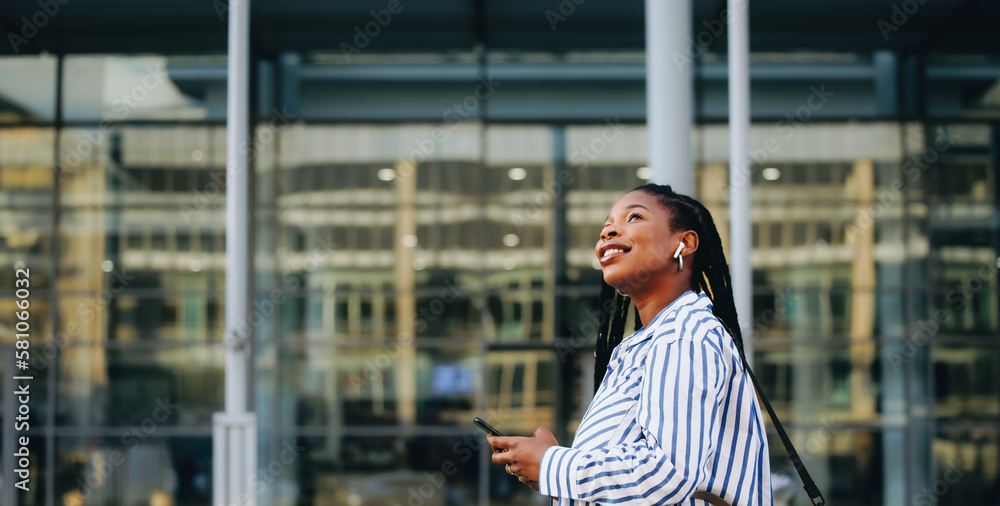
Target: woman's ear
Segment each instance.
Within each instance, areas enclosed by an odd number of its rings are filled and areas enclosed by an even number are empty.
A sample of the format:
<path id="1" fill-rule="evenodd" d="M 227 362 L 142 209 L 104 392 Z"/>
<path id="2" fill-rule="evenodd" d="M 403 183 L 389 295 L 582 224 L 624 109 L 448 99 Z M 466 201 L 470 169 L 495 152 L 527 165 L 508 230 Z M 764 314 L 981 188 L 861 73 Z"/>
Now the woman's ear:
<path id="1" fill-rule="evenodd" d="M 692 230 L 688 230 L 681 234 L 680 241 L 684 246 L 682 253 L 682 255 L 687 256 L 696 252 L 699 245 L 699 238 L 696 232 Z"/>

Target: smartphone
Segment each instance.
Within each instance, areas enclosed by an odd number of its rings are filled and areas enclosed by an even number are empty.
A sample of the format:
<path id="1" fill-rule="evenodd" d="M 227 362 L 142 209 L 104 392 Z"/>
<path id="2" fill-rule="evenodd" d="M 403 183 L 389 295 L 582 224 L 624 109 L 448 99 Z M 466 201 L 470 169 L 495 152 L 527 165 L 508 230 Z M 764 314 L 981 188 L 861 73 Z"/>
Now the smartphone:
<path id="1" fill-rule="evenodd" d="M 485 432 L 494 436 L 505 437 L 502 433 L 493 427 L 483 419 L 476 417 L 473 421 L 474 424 Z"/>

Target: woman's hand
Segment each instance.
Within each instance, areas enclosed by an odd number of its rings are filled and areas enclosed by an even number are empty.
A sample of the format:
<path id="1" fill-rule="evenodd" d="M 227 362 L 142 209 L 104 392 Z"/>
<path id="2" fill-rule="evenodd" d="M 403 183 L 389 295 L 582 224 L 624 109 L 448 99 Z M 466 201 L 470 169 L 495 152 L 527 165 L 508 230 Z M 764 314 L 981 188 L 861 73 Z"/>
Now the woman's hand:
<path id="1" fill-rule="evenodd" d="M 508 473 L 517 476 L 521 482 L 526 484 L 535 490 L 539 490 L 539 474 L 540 464 L 545 452 L 549 447 L 558 445 L 558 442 L 550 430 L 544 427 L 540 427 L 534 432 L 533 437 L 499 437 L 490 435 L 486 437 L 493 450 L 492 461 L 499 464 L 505 464 L 505 468 Z"/>

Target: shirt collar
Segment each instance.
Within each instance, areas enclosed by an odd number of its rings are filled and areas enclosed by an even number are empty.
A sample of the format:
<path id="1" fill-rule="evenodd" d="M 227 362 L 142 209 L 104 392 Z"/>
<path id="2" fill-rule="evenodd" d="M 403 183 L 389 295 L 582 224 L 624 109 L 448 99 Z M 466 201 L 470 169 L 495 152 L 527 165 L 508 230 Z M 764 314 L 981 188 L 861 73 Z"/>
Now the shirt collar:
<path id="1" fill-rule="evenodd" d="M 651 322 L 628 337 L 623 340 L 622 344 L 628 349 L 652 337 L 654 330 L 660 325 L 662 321 L 677 313 L 683 307 L 690 306 L 694 308 L 711 310 L 712 306 L 712 301 L 704 292 L 700 293 L 696 293 L 692 290 L 688 290 L 664 308 L 655 316 Z"/>

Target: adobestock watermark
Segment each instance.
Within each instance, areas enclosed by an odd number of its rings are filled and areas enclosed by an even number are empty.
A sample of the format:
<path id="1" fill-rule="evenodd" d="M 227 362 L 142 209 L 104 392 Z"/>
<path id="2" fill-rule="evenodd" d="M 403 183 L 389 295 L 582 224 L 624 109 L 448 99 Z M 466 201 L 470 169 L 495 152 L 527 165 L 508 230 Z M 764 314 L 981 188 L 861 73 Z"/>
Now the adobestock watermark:
<path id="1" fill-rule="evenodd" d="M 821 425 L 813 430 L 800 455 L 805 459 L 809 459 L 818 456 L 824 459 L 828 457 L 828 451 L 826 451 L 835 435 L 842 430 L 841 426 L 836 423 L 833 419 L 825 417 L 821 417 L 820 421 Z"/>
<path id="2" fill-rule="evenodd" d="M 587 0 L 560 0 L 555 10 L 551 9 L 544 10 L 544 14 L 552 31 L 556 31 L 559 23 L 566 21 L 569 16 L 573 15 L 576 11 L 577 7 L 585 3 Z"/>
<path id="3" fill-rule="evenodd" d="M 122 268 L 108 273 L 107 287 L 79 302 L 76 307 L 75 318 L 69 319 L 62 330 L 54 333 L 51 341 L 38 345 L 37 352 L 32 353 L 29 368 L 34 374 L 38 374 L 45 370 L 48 366 L 69 343 L 80 341 L 81 331 L 101 315 L 114 298 L 124 290 L 135 277 L 126 273 Z"/>
<path id="4" fill-rule="evenodd" d="M 367 48 L 375 38 L 381 34 L 383 29 L 387 28 L 392 21 L 394 15 L 400 14 L 404 10 L 404 6 L 401 0 L 389 0 L 385 8 L 378 11 L 374 10 L 368 11 L 372 19 L 362 26 L 356 25 L 353 30 L 354 32 L 353 45 L 346 42 L 341 42 L 339 46 L 347 62 L 351 63 L 351 55 L 356 55 L 361 54 L 363 49 Z M 406 0 L 407 3 L 413 0 Z"/>
<path id="5" fill-rule="evenodd" d="M 242 5 L 245 0 L 212 0 L 212 6 L 220 22 L 226 22 L 229 10 L 238 6 Z"/>
<path id="6" fill-rule="evenodd" d="M 399 170 L 395 177 L 405 179 L 413 176 L 413 172 L 418 164 L 432 157 L 436 152 L 439 146 L 446 142 L 453 131 L 463 122 L 473 119 L 484 102 L 490 99 L 503 82 L 493 80 L 492 75 L 479 75 L 478 83 L 473 92 L 454 104 L 442 113 L 443 126 L 434 128 L 429 136 L 414 141 L 415 148 L 403 159 L 409 163 L 399 164 Z"/>
<path id="7" fill-rule="evenodd" d="M 146 73 L 127 91 L 120 94 L 110 102 L 111 110 L 115 113 L 111 119 L 103 119 L 96 128 L 79 130 L 79 135 L 83 138 L 75 143 L 71 142 L 63 147 L 57 166 L 60 180 L 75 174 L 78 168 L 91 157 L 101 144 L 116 129 L 116 122 L 125 121 L 140 104 L 148 98 L 152 92 L 167 84 L 169 80 L 164 64 L 160 63 L 155 65 L 145 65 Z"/>
<path id="8" fill-rule="evenodd" d="M 890 34 L 897 31 L 911 18 L 908 17 L 916 14 L 920 7 L 925 4 L 928 0 L 905 0 L 899 3 L 893 3 L 890 7 L 890 14 L 887 19 L 878 18 L 876 26 L 886 43 L 889 40 Z"/>
<path id="9" fill-rule="evenodd" d="M 171 403 L 169 397 L 162 399 L 156 399 L 154 407 L 149 417 L 144 418 L 140 423 L 127 429 L 120 437 L 120 443 L 124 448 L 124 452 L 117 449 L 113 450 L 107 454 L 106 458 L 100 459 L 86 471 L 84 477 L 77 477 L 76 482 L 83 499 L 89 499 L 93 493 L 107 482 L 119 467 L 126 463 L 126 456 L 134 451 L 151 436 L 155 434 L 159 427 L 174 415 L 180 405 Z"/>
<path id="10" fill-rule="evenodd" d="M 287 270 L 281 275 L 282 284 L 280 288 L 272 288 L 265 300 L 254 300 L 252 309 L 246 317 L 240 317 L 234 327 L 227 330 L 223 340 L 225 346 L 238 350 L 245 349 L 254 330 L 264 324 L 287 298 L 286 292 L 297 290 L 302 286 L 301 275 L 315 271 L 318 267 L 338 249 L 339 244 L 335 243 L 332 236 L 317 239 L 318 247 L 312 249 L 309 255 L 303 262 L 302 269 Z"/>
<path id="11" fill-rule="evenodd" d="M 585 345 L 595 340 L 597 336 L 602 323 L 609 321 L 616 308 L 616 303 L 612 297 L 603 301 L 599 308 L 585 312 L 583 320 L 578 326 L 570 325 L 567 338 L 557 340 L 555 347 L 558 359 L 562 363 L 566 363 L 569 358 Z"/>
<path id="12" fill-rule="evenodd" d="M 923 489 L 914 496 L 912 500 L 913 506 L 932 506 L 938 504 L 939 500 L 949 492 L 952 486 L 956 485 L 965 475 L 968 469 L 963 466 L 960 458 L 954 462 L 950 461 L 946 462 L 943 475 L 931 485 Z"/>
<path id="13" fill-rule="evenodd" d="M 774 133 L 766 138 L 759 147 L 748 149 L 748 156 L 750 160 L 736 172 L 733 182 L 738 187 L 746 184 L 762 165 L 769 161 L 774 154 L 781 150 L 785 142 L 791 139 L 801 127 L 810 121 L 816 112 L 825 107 L 829 99 L 834 96 L 835 92 L 826 90 L 824 82 L 817 85 L 810 85 L 803 105 L 798 106 L 793 112 L 786 113 L 784 117 L 773 124 Z M 729 181 L 716 181 L 716 189 L 720 197 L 727 195 L 730 187 Z"/>
<path id="14" fill-rule="evenodd" d="M 592 137 L 589 142 L 583 144 L 576 147 L 568 157 L 570 163 L 576 167 L 577 173 L 588 169 L 591 163 L 598 160 L 608 148 L 609 146 L 617 141 L 623 132 L 627 129 L 627 125 L 622 124 L 618 115 L 613 117 L 605 117 L 604 122 L 605 126 L 599 135 Z"/>
<path id="15" fill-rule="evenodd" d="M 492 451 L 483 432 L 464 436 L 453 444 L 451 449 L 454 456 L 443 461 L 436 471 L 425 472 L 421 484 L 407 488 L 407 501 L 405 506 L 424 506 L 447 484 L 447 478 L 455 475 L 463 465 L 467 464 L 478 452 L 484 449 Z M 490 409 L 484 418 L 493 425 L 503 426 L 509 419 L 504 411 Z M 404 506 L 403 504 L 396 501 L 393 506 Z"/>
<path id="16" fill-rule="evenodd" d="M 26 45 L 35 37 L 38 35 L 41 29 L 48 25 L 52 18 L 58 15 L 62 7 L 68 4 L 71 0 L 38 0 L 37 3 L 39 9 L 29 16 L 21 16 L 21 27 L 19 33 L 11 32 L 7 32 L 7 37 L 15 54 L 19 54 L 21 46 Z"/>
<path id="17" fill-rule="evenodd" d="M 881 189 L 875 192 L 874 200 L 858 210 L 853 224 L 848 227 L 845 236 L 849 244 L 853 244 L 857 239 L 858 234 L 871 228 L 875 224 L 877 219 L 884 215 L 888 210 L 903 203 L 906 192 L 910 184 L 917 183 L 934 163 L 940 159 L 941 155 L 949 151 L 955 142 L 961 136 L 951 130 L 945 129 L 942 136 L 935 139 L 933 145 L 924 147 L 919 155 L 908 156 L 901 166 L 902 177 L 895 179 L 889 184 L 887 189 Z"/>
<path id="18" fill-rule="evenodd" d="M 536 192 L 533 198 L 529 198 L 520 211 L 514 213 L 511 217 L 511 221 L 518 235 L 523 234 L 525 226 L 534 223 L 541 215 L 543 211 L 549 209 L 554 200 L 562 196 L 576 180 L 580 173 L 588 169 L 591 163 L 599 159 L 609 146 L 617 141 L 627 126 L 620 123 L 620 118 L 617 116 L 604 118 L 605 125 L 600 134 L 594 136 L 587 142 L 577 147 L 568 157 L 572 167 L 563 167 L 554 178 L 542 183 L 542 192 Z"/>
<path id="19" fill-rule="evenodd" d="M 775 303 L 773 307 L 765 309 L 758 315 L 753 318 L 752 327 L 754 336 L 761 336 L 774 327 L 785 316 L 794 308 L 794 303 L 792 298 L 783 290 L 779 288 L 775 290 Z"/>
<path id="20" fill-rule="evenodd" d="M 270 120 L 262 127 L 257 129 L 248 139 L 242 140 L 236 148 L 239 154 L 247 156 L 247 168 L 251 165 L 263 148 L 273 143 L 280 132 L 290 126 L 296 126 L 305 123 L 296 115 L 290 114 L 284 106 L 280 111 L 276 106 L 272 111 Z M 202 189 L 193 188 L 191 202 L 180 207 L 180 212 L 187 225 L 196 217 L 204 221 L 204 211 L 218 198 L 225 195 L 226 179 L 229 174 L 236 175 L 242 170 L 234 164 L 229 163 L 224 171 L 210 170 L 210 180 Z"/>
<path id="21" fill-rule="evenodd" d="M 348 387 L 356 394 L 361 392 L 363 388 L 381 377 L 383 372 L 387 369 L 398 359 L 405 349 L 413 345 L 415 337 L 406 332 L 402 332 L 395 340 L 379 343 L 380 350 L 374 358 L 365 359 L 363 367 L 348 377 L 347 382 Z M 445 312 L 445 308 L 469 290 L 455 281 L 446 279 L 438 295 L 425 304 L 421 305 L 410 317 L 414 322 L 414 333 L 422 333 Z"/>
<path id="22" fill-rule="evenodd" d="M 245 492 L 229 502 L 227 506 L 237 506 L 250 504 L 253 497 L 259 497 L 279 478 L 285 473 L 286 468 L 294 464 L 298 459 L 300 455 L 307 448 L 297 446 L 287 441 L 282 441 L 282 448 L 277 457 L 271 460 L 264 466 L 252 474 L 248 480 L 250 492 Z"/>
<path id="23" fill-rule="evenodd" d="M 945 299 L 951 310 L 937 308 L 931 318 L 918 321 L 915 325 L 916 329 L 904 337 L 899 349 L 889 352 L 888 359 L 897 373 L 911 360 L 916 356 L 918 350 L 928 345 L 932 339 L 940 333 L 941 327 L 950 324 L 953 319 L 952 312 L 959 313 L 965 309 L 969 300 L 982 291 L 991 287 L 990 282 L 996 278 L 999 260 L 992 262 L 984 261 L 977 270 L 975 275 L 967 278 L 961 282 L 954 285 L 945 295 Z"/>
<path id="24" fill-rule="evenodd" d="M 709 20 L 703 20 L 701 24 L 704 28 L 699 31 L 693 38 L 688 41 L 685 55 L 674 51 L 672 58 L 677 72 L 682 72 L 692 65 L 695 59 L 699 58 L 724 32 L 727 26 L 731 23 L 734 12 L 727 8 L 722 8 L 717 17 Z M 738 10 L 746 10 L 748 6 L 748 0 L 741 0 L 734 3 Z"/>

